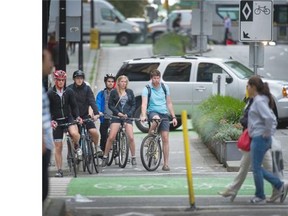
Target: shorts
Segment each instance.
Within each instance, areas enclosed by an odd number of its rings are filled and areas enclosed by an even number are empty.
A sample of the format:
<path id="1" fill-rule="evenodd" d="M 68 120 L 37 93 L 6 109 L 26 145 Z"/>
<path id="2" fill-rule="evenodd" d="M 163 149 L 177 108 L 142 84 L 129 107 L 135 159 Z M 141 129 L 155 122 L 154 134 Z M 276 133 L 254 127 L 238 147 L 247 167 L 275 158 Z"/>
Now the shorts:
<path id="1" fill-rule="evenodd" d="M 155 115 L 159 115 L 160 118 L 165 120 L 162 120 L 160 125 L 158 129 L 159 133 L 161 131 L 168 131 L 169 133 L 170 129 L 169 116 L 168 114 L 162 114 L 155 112 L 151 111 L 153 112 L 149 112 L 148 115 L 149 122 Z"/>
<path id="2" fill-rule="evenodd" d="M 62 141 L 63 137 L 64 129 L 65 129 L 64 127 L 60 127 L 58 126 L 57 128 L 53 130 L 53 137 L 54 141 L 59 142 L 57 141 Z M 58 119 L 54 120 L 58 123 L 58 125 L 67 123 L 71 123 L 75 120 L 74 119 L 71 115 L 70 117 L 68 117 L 62 120 L 56 120 Z"/>
<path id="3" fill-rule="evenodd" d="M 86 125 L 87 130 L 94 128 L 96 128 L 95 123 L 93 121 L 89 121 L 85 123 Z M 84 118 L 83 116 L 83 120 L 86 119 L 88 118 Z"/>
<path id="4" fill-rule="evenodd" d="M 130 119 L 123 119 L 117 118 L 113 117 L 115 118 L 112 117 L 111 121 L 111 125 L 113 123 L 120 123 L 124 121 L 126 123 L 133 125 L 133 121 Z"/>

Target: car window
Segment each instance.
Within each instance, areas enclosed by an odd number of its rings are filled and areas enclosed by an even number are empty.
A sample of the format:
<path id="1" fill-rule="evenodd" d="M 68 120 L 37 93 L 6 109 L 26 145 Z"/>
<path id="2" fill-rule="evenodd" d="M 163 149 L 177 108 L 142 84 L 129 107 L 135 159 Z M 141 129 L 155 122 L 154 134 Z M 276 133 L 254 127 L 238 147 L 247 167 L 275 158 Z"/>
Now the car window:
<path id="1" fill-rule="evenodd" d="M 163 74 L 162 78 L 166 81 L 181 82 L 189 82 L 190 80 L 191 67 L 191 63 L 187 62 L 182 63 L 180 62 L 175 62 L 177 63 L 172 63 L 167 66 Z"/>
<path id="2" fill-rule="evenodd" d="M 115 16 L 113 12 L 112 11 L 112 10 L 105 8 L 101 8 L 101 15 L 103 20 L 114 21 L 116 17 Z"/>
<path id="3" fill-rule="evenodd" d="M 150 71 L 154 69 L 157 69 L 159 65 L 159 63 L 145 63 L 133 64 L 129 64 L 125 63 L 127 64 L 123 64 L 116 76 L 117 77 L 121 75 L 124 75 L 128 77 L 129 81 L 149 81 L 150 79 Z"/>
<path id="4" fill-rule="evenodd" d="M 198 65 L 197 78 L 197 82 L 212 82 L 213 80 L 213 73 L 222 73 L 226 71 L 218 65 L 213 63 L 201 63 Z"/>
<path id="5" fill-rule="evenodd" d="M 230 62 L 225 62 L 224 64 L 229 67 L 236 76 L 240 78 L 249 78 L 254 75 L 254 72 L 244 65 L 239 62 L 235 61 L 228 61 Z"/>

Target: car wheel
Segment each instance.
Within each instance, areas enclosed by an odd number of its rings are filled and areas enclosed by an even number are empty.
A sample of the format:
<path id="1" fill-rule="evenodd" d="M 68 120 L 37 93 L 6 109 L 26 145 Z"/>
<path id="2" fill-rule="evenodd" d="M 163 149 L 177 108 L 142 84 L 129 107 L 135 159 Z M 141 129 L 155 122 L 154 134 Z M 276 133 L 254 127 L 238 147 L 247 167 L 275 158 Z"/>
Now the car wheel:
<path id="1" fill-rule="evenodd" d="M 123 33 L 119 35 L 118 38 L 118 43 L 122 46 L 127 46 L 129 43 L 129 35 L 125 33 Z"/>
<path id="2" fill-rule="evenodd" d="M 135 123 L 137 127 L 140 131 L 144 133 L 148 133 L 149 129 L 149 125 L 148 122 L 135 121 Z M 136 109 L 135 114 L 135 118 L 140 118 L 141 112 L 141 106 L 140 106 Z"/>
<path id="3" fill-rule="evenodd" d="M 181 118 L 177 118 L 177 124 L 174 128 L 173 124 L 170 124 L 170 129 L 171 131 L 175 131 L 177 129 L 182 126 L 182 122 Z"/>

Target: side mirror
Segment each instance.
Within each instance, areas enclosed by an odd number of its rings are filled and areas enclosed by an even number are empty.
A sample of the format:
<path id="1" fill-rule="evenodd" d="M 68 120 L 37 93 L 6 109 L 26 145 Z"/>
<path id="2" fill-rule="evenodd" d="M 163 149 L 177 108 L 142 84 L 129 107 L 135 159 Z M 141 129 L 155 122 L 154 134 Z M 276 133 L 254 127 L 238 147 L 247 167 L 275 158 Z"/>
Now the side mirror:
<path id="1" fill-rule="evenodd" d="M 231 83 L 233 82 L 233 78 L 231 77 L 226 77 L 226 83 L 230 84 Z"/>

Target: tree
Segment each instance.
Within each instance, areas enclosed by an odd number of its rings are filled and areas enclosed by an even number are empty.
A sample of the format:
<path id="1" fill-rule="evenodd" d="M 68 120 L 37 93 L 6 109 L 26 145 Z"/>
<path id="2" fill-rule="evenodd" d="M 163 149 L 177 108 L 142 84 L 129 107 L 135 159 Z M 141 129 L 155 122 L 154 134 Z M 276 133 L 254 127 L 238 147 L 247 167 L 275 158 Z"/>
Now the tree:
<path id="1" fill-rule="evenodd" d="M 118 10 L 126 17 L 144 17 L 145 9 L 145 7 L 148 3 L 148 1 L 146 0 L 107 0 Z"/>

